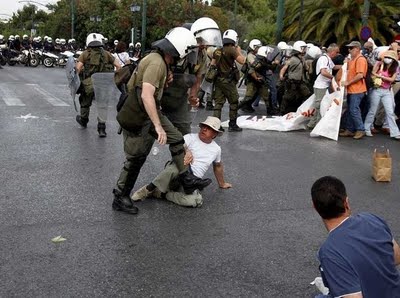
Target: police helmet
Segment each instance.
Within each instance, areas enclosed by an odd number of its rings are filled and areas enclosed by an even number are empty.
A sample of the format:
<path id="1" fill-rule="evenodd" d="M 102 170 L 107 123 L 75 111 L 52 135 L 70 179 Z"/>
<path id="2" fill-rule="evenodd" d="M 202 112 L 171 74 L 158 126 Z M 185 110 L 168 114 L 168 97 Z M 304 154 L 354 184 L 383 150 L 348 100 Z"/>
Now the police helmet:
<path id="1" fill-rule="evenodd" d="M 23 35 L 23 39 L 26 40 L 29 38 L 28 35 L 24 34 L 26 35 Z"/>
<path id="2" fill-rule="evenodd" d="M 101 34 L 97 33 L 90 33 L 87 37 L 86 42 L 86 46 L 89 47 L 99 47 L 103 46 L 103 37 Z"/>
<path id="3" fill-rule="evenodd" d="M 179 58 L 183 58 L 190 52 L 197 47 L 197 42 L 193 34 L 188 29 L 181 27 L 175 27 L 168 32 L 164 38 L 153 43 L 151 47 L 157 48 L 177 59 Z"/>
<path id="4" fill-rule="evenodd" d="M 300 41 L 296 41 L 293 45 L 293 50 L 298 52 L 301 53 L 305 53 L 306 47 L 307 49 L 307 45 L 304 41 L 298 40 Z"/>
<path id="5" fill-rule="evenodd" d="M 262 46 L 262 44 L 260 40 L 256 39 L 252 39 L 249 44 L 249 48 L 254 51 L 255 50 L 260 47 Z"/>
<path id="6" fill-rule="evenodd" d="M 221 33 L 217 24 L 213 19 L 207 17 L 203 17 L 196 20 L 192 25 L 190 29 L 199 43 L 204 45 L 213 46 L 218 46 L 218 47 L 222 46 Z"/>
<path id="7" fill-rule="evenodd" d="M 236 31 L 231 29 L 227 29 L 223 34 L 222 39 L 223 37 L 222 43 L 223 41 L 223 45 L 229 44 L 233 44 L 236 45 L 238 41 L 238 35 Z"/>

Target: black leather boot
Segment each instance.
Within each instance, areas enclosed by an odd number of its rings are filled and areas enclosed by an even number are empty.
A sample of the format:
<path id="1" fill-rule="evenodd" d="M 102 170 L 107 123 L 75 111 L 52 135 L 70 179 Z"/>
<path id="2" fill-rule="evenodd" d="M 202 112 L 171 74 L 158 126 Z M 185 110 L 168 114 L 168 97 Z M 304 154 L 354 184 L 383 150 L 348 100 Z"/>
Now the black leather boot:
<path id="1" fill-rule="evenodd" d="M 107 136 L 106 129 L 106 124 L 104 123 L 98 123 L 98 131 L 99 137 L 101 137 L 102 138 Z"/>
<path id="2" fill-rule="evenodd" d="M 118 189 L 113 189 L 114 199 L 112 205 L 113 210 L 118 211 L 120 211 L 132 214 L 137 214 L 138 212 L 138 208 L 134 206 L 133 205 L 131 200 L 128 195 L 123 195 L 123 192 Z"/>
<path id="3" fill-rule="evenodd" d="M 229 123 L 228 131 L 231 132 L 238 132 L 242 131 L 242 128 L 241 128 L 237 125 L 236 120 L 230 120 Z"/>
<path id="4" fill-rule="evenodd" d="M 84 118 L 79 115 L 77 115 L 76 118 L 77 123 L 81 125 L 84 128 L 88 127 L 87 126 L 87 122 L 88 124 L 89 120 L 88 118 Z"/>
<path id="5" fill-rule="evenodd" d="M 179 180 L 183 187 L 186 194 L 190 194 L 194 192 L 193 191 L 197 189 L 202 190 L 209 185 L 212 181 L 212 180 L 208 178 L 206 179 L 202 179 L 197 177 L 188 171 L 185 172 L 179 175 Z"/>

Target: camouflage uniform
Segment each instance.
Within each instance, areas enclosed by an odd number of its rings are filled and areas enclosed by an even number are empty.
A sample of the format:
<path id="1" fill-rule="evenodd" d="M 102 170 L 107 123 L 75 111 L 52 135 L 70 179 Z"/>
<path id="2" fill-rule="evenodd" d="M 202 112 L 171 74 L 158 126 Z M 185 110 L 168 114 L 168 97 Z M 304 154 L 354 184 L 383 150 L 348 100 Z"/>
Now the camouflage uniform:
<path id="1" fill-rule="evenodd" d="M 288 63 L 287 74 L 287 78 L 285 82 L 285 89 L 282 101 L 280 108 L 282 114 L 285 114 L 289 112 L 295 112 L 300 105 L 311 95 L 311 92 L 307 86 L 305 79 L 305 66 L 302 58 L 295 55 L 289 59 Z"/>
<path id="2" fill-rule="evenodd" d="M 238 56 L 238 54 L 235 47 L 229 45 L 214 51 L 213 57 L 217 62 L 218 75 L 215 80 L 214 86 L 214 97 L 215 103 L 214 112 L 213 116 L 221 119 L 221 111 L 226 100 L 228 100 L 229 104 L 229 117 L 230 121 L 236 123 L 238 106 L 238 102 L 239 96 L 236 86 L 238 79 L 235 75 L 234 71 L 235 65 L 235 61 Z"/>
<path id="3" fill-rule="evenodd" d="M 89 120 L 90 107 L 95 97 L 94 92 L 93 85 L 91 77 L 94 73 L 99 72 L 113 72 L 114 68 L 113 64 L 115 58 L 107 51 L 100 47 L 101 48 L 89 48 L 86 50 L 79 56 L 78 61 L 84 64 L 84 69 L 80 73 L 81 85 L 78 93 L 80 92 L 79 100 L 80 104 L 80 112 L 81 120 L 86 124 Z M 98 118 L 98 123 L 105 123 L 105 119 Z"/>
<path id="4" fill-rule="evenodd" d="M 184 147 L 184 140 L 182 135 L 160 110 L 160 102 L 167 76 L 167 66 L 162 57 L 159 53 L 153 52 L 142 59 L 138 66 L 137 70 L 132 76 L 128 84 L 128 98 L 117 115 L 117 119 L 123 130 L 124 148 L 126 159 L 124 166 L 120 174 L 114 193 L 118 193 L 123 196 L 129 196 L 130 193 L 136 182 L 137 178 L 157 135 L 153 125 L 146 112 L 141 97 L 141 89 L 143 82 L 149 83 L 156 88 L 154 96 L 161 124 L 167 135 L 167 140 L 172 158 L 178 168 L 180 173 L 186 171 L 188 167 L 183 165 Z"/>

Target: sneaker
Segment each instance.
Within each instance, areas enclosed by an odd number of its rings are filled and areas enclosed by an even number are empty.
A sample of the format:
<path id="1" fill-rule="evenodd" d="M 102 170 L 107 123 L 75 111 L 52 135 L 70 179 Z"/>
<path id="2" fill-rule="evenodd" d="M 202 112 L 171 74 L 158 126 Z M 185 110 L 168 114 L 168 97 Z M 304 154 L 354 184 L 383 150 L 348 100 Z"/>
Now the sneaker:
<path id="1" fill-rule="evenodd" d="M 400 141 L 400 135 L 397 136 L 391 138 L 395 139 L 394 140 Z"/>
<path id="2" fill-rule="evenodd" d="M 353 137 L 353 139 L 361 139 L 367 134 L 363 131 L 356 131 Z"/>
<path id="3" fill-rule="evenodd" d="M 152 194 L 152 192 L 147 189 L 147 185 L 145 185 L 131 195 L 131 200 L 134 201 L 141 201 L 145 200 L 148 196 Z"/>
<path id="4" fill-rule="evenodd" d="M 343 132 L 339 133 L 339 136 L 344 137 L 354 137 L 355 135 L 354 133 L 348 130 L 344 130 Z"/>
<path id="5" fill-rule="evenodd" d="M 373 135 L 371 131 L 365 131 L 365 135 L 368 137 L 373 137 Z"/>

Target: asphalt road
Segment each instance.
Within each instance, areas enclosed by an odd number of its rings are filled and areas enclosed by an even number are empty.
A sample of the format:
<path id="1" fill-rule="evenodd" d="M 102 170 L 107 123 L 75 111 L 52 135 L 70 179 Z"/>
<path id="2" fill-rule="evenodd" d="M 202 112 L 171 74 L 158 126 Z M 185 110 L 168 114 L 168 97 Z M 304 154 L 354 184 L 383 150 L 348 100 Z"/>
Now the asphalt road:
<path id="1" fill-rule="evenodd" d="M 0 198 L 0 297 L 312 297 L 318 292 L 310 283 L 318 274 L 317 251 L 327 233 L 310 202 L 310 187 L 318 177 L 334 174 L 346 183 L 353 212 L 368 211 L 384 217 L 388 222 L 396 238 L 400 241 L 400 196 L 399 143 L 382 134 L 360 140 L 342 139 L 338 142 L 310 137 L 303 131 L 285 133 L 245 130 L 239 133 L 225 133 L 216 141 L 222 146 L 226 180 L 234 185 L 230 190 L 219 190 L 215 181 L 204 191 L 205 202 L 201 209 L 184 208 L 162 200 L 150 199 L 137 204 L 141 212 L 135 216 L 111 210 L 112 190 L 124 160 L 121 135 L 116 134 L 118 127 L 112 107 L 107 125 L 108 137 L 102 140 L 97 136 L 95 114 L 93 112 L 87 129 L 81 129 L 74 119 L 75 113 L 65 83 L 65 74 L 62 69 L 28 68 L 17 66 L 0 69 L 0 138 L 1 142 L 0 175 L 2 190 Z M 389 148 L 393 158 L 393 179 L 391 183 L 376 183 L 371 178 L 371 161 L 373 149 Z M 159 146 L 159 155 L 150 155 L 137 181 L 136 189 L 147 183 L 161 170 L 169 155 L 167 148 Z M 204 120 L 211 112 L 201 110 L 193 115 L 195 124 Z M 60 235 L 67 240 L 54 245 L 50 239 Z M 214 178 L 211 169 L 206 176 Z"/>

